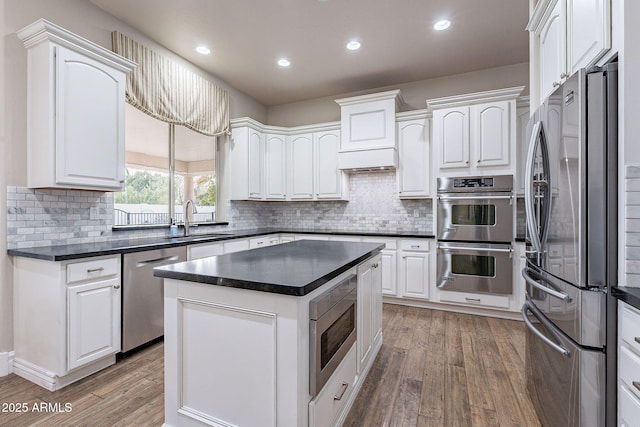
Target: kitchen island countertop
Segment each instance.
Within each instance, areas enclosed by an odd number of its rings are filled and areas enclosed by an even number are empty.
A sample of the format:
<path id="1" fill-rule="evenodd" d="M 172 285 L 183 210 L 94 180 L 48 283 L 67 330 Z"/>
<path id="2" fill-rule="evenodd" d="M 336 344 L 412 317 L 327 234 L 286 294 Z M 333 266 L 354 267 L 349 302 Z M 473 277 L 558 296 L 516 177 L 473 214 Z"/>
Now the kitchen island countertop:
<path id="1" fill-rule="evenodd" d="M 300 240 L 288 243 L 174 264 L 155 268 L 154 275 L 159 277 L 199 283 L 297 296 L 304 296 L 346 271 L 378 253 L 384 248 L 384 244 L 334 241 Z"/>

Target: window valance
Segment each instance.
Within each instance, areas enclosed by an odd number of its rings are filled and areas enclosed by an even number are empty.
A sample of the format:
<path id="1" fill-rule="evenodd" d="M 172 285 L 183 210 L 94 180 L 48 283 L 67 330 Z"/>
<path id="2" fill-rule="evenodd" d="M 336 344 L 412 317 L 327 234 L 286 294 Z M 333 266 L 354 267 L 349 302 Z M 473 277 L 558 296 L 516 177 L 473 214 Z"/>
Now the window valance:
<path id="1" fill-rule="evenodd" d="M 143 45 L 114 30 L 112 34 L 112 51 L 138 64 L 136 68 L 127 75 L 126 96 L 127 102 L 153 117 L 168 123 L 184 126 L 202 134 L 213 136 L 229 132 L 229 98 L 228 93 L 211 82 L 186 69 L 181 65 L 163 56 Z"/>

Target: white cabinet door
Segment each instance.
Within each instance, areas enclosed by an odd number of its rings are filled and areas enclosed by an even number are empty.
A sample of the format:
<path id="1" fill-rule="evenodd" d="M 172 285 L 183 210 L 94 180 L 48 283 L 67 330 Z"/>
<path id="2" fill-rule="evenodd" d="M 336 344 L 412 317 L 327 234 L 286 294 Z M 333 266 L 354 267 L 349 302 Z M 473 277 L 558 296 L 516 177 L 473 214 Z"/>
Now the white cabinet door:
<path id="1" fill-rule="evenodd" d="M 508 166 L 510 159 L 510 101 L 499 101 L 497 102 L 486 103 L 470 106 L 471 128 L 471 140 L 470 144 L 475 151 L 476 167 Z"/>
<path id="2" fill-rule="evenodd" d="M 410 298 L 425 299 L 429 299 L 429 252 L 400 251 L 400 296 Z"/>
<path id="3" fill-rule="evenodd" d="M 457 168 L 465 168 L 469 167 L 469 154 L 470 140 L 469 117 L 469 107 L 457 107 L 453 108 L 446 108 L 435 110 L 433 114 L 434 126 L 434 140 L 439 149 L 438 162 L 440 169 Z"/>
<path id="4" fill-rule="evenodd" d="M 68 309 L 68 369 L 70 370 L 119 351 L 120 347 L 120 279 L 105 280 L 67 287 Z"/>
<path id="5" fill-rule="evenodd" d="M 611 0 L 567 0 L 567 47 L 569 62 L 569 68 L 572 74 L 579 69 L 593 64 L 605 54 L 611 47 Z"/>
<path id="6" fill-rule="evenodd" d="M 233 240 L 227 241 L 223 243 L 224 254 L 242 251 L 249 249 L 249 239 L 235 239 Z"/>
<path id="7" fill-rule="evenodd" d="M 263 199 L 263 175 L 264 171 L 263 166 L 263 147 L 264 141 L 262 133 L 250 128 L 248 131 L 248 171 L 248 198 L 253 199 Z"/>
<path id="8" fill-rule="evenodd" d="M 290 179 L 291 183 L 290 190 L 290 195 L 291 199 L 302 200 L 314 199 L 314 143 L 312 134 L 293 135 L 289 141 L 290 153 Z"/>
<path id="9" fill-rule="evenodd" d="M 357 333 L 358 363 L 357 368 L 359 373 L 368 363 L 371 356 L 372 358 L 374 344 L 381 334 L 382 318 L 382 300 L 381 287 L 382 279 L 381 256 L 379 255 L 358 266 L 358 316 L 357 320 L 358 324 Z"/>
<path id="10" fill-rule="evenodd" d="M 397 127 L 399 159 L 399 164 L 397 170 L 397 180 L 399 197 L 428 197 L 430 192 L 430 143 L 429 139 L 430 131 L 430 121 L 426 119 L 418 119 L 398 122 Z"/>
<path id="11" fill-rule="evenodd" d="M 381 264 L 382 268 L 381 285 L 381 292 L 387 295 L 396 296 L 397 292 L 397 251 L 394 249 L 383 249 L 381 252 Z"/>
<path id="12" fill-rule="evenodd" d="M 340 130 L 331 131 L 317 132 L 314 135 L 316 150 L 316 186 L 315 191 L 317 199 L 336 199 L 342 197 L 343 177 L 343 172 L 338 169 L 338 152 L 340 145 Z"/>
<path id="13" fill-rule="evenodd" d="M 566 78 L 566 44 L 565 7 L 564 2 L 567 0 L 558 0 L 554 7 L 537 33 L 539 48 L 539 56 L 540 90 L 541 100 L 543 100 L 561 83 L 562 79 Z"/>
<path id="14" fill-rule="evenodd" d="M 124 123 L 124 100 L 125 74 L 112 69 L 97 61 L 62 47 L 56 47 L 56 93 L 57 97 L 56 132 L 56 183 L 81 188 L 85 186 L 119 190 L 124 184 L 124 156 L 125 146 Z"/>
<path id="15" fill-rule="evenodd" d="M 284 135 L 271 134 L 267 134 L 265 140 L 265 151 L 264 155 L 265 173 L 265 197 L 268 199 L 286 199 L 286 139 Z"/>
<path id="16" fill-rule="evenodd" d="M 518 194 L 524 194 L 524 190 L 525 184 L 524 180 L 528 147 L 531 128 L 530 126 L 529 128 L 530 110 L 527 102 L 526 105 L 518 106 L 516 113 L 516 149 L 517 153 L 516 157 L 517 161 L 516 170 L 516 190 Z"/>
<path id="17" fill-rule="evenodd" d="M 192 245 L 188 245 L 187 250 L 188 260 L 192 260 L 215 256 L 223 254 L 223 243 L 203 243 L 205 244 Z"/>

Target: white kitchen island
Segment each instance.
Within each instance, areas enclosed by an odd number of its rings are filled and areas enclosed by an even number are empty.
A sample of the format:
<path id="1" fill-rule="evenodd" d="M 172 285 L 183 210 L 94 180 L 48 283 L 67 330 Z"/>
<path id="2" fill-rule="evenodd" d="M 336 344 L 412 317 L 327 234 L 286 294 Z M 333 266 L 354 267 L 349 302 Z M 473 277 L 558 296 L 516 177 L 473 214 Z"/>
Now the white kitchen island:
<path id="1" fill-rule="evenodd" d="M 165 426 L 272 426 L 285 427 L 341 425 L 382 344 L 382 308 L 380 252 L 384 245 L 372 243 L 335 242 L 304 240 L 156 268 L 154 274 L 165 279 Z M 309 302 L 354 274 L 357 275 L 356 342 L 315 398 L 310 393 L 310 335 Z"/>

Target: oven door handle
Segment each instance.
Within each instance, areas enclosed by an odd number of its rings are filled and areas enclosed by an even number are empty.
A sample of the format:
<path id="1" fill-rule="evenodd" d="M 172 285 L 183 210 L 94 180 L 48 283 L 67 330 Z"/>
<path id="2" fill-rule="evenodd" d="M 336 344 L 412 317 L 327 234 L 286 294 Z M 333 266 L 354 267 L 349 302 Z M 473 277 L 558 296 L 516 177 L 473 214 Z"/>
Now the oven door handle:
<path id="1" fill-rule="evenodd" d="M 544 342 L 552 348 L 563 355 L 565 358 L 569 358 L 571 356 L 571 352 L 567 349 L 561 345 L 551 340 L 547 337 L 535 327 L 528 317 L 527 312 L 531 312 L 531 313 L 540 323 L 544 327 L 559 341 L 559 340 L 553 330 L 551 325 L 547 325 L 545 321 L 536 313 L 537 309 L 532 308 L 526 301 L 521 310 L 522 317 L 527 327 L 535 334 Z"/>
<path id="2" fill-rule="evenodd" d="M 507 248 L 488 248 L 470 247 L 454 246 L 438 244 L 436 249 L 448 250 L 452 250 L 477 251 L 492 252 L 513 253 L 513 247 Z"/>
<path id="3" fill-rule="evenodd" d="M 561 300 L 567 303 L 571 303 L 572 299 L 569 294 L 544 286 L 535 281 L 535 279 L 530 276 L 524 268 L 521 273 L 526 282 L 535 288 L 541 291 Z"/>
<path id="4" fill-rule="evenodd" d="M 454 200 L 452 201 L 459 200 L 508 200 L 506 199 L 512 200 L 514 196 L 512 195 L 483 195 L 477 194 L 479 195 L 460 196 L 444 195 L 439 195 L 437 196 L 439 200 Z"/>

